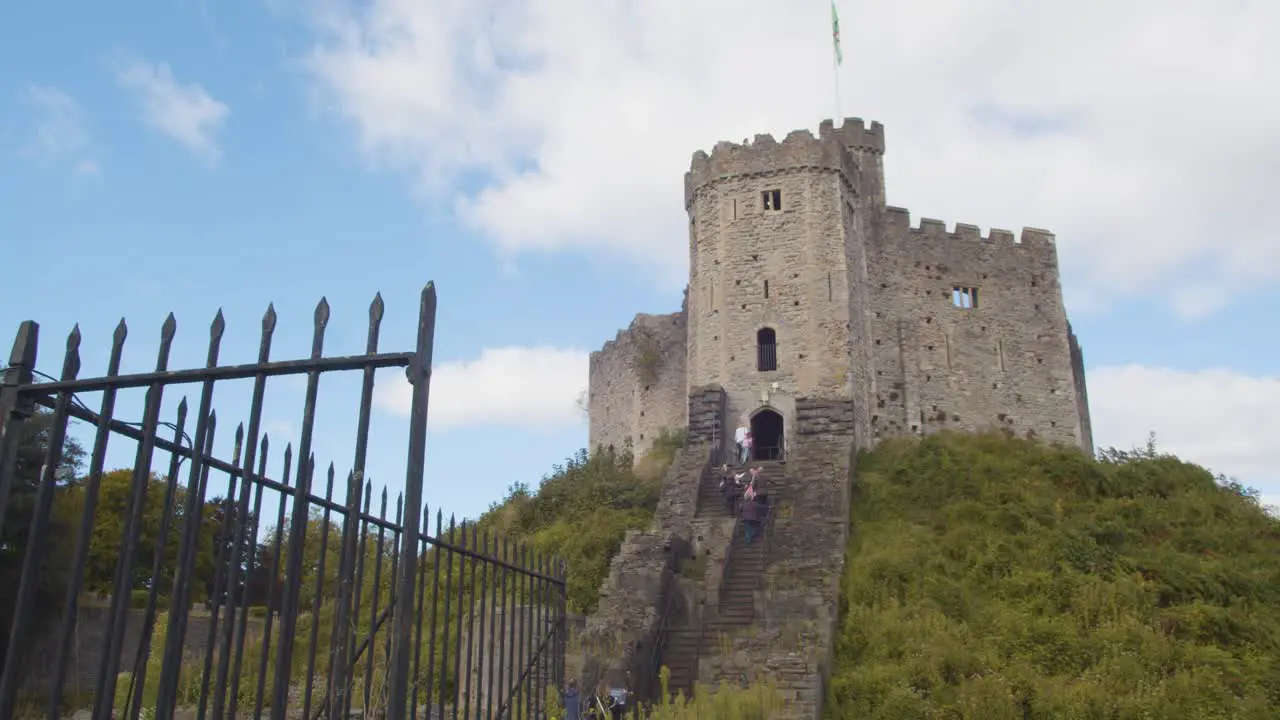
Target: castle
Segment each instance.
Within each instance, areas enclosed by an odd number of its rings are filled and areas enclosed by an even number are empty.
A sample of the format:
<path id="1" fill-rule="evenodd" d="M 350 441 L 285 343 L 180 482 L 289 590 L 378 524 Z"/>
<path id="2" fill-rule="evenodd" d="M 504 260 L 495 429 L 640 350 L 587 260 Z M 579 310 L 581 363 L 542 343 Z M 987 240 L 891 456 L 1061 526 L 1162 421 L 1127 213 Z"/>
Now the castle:
<path id="1" fill-rule="evenodd" d="M 745 421 L 752 430 L 759 459 L 779 457 L 793 438 L 797 397 L 819 397 L 852 402 L 854 445 L 867 448 L 881 438 L 947 429 L 976 430 L 995 428 L 1093 450 L 1082 353 L 1065 313 L 1053 234 L 1026 227 L 1019 235 L 994 229 L 984 238 L 976 226 L 958 223 L 950 233 L 942 221 L 922 218 L 914 228 L 907 210 L 885 204 L 883 125 L 853 118 L 838 126 L 824 120 L 816 138 L 807 130 L 792 131 L 781 143 L 766 134 L 741 145 L 721 141 L 710 153 L 696 152 L 684 181 L 690 252 L 689 281 L 680 313 L 637 316 L 631 326 L 590 356 L 589 446 L 644 451 L 661 431 L 687 427 L 690 396 L 699 387 L 718 386 L 725 394 L 724 434 Z"/>
<path id="2" fill-rule="evenodd" d="M 854 119 L 821 124 L 818 136 L 796 130 L 779 143 L 769 135 L 695 154 L 684 184 L 689 223 L 690 275 L 683 308 L 672 315 L 642 315 L 590 358 L 589 414 L 591 447 L 645 452 L 662 432 L 684 430 L 686 441 L 666 473 L 651 526 L 627 532 L 568 662 L 585 687 L 622 684 L 651 699 L 661 693 L 658 668 L 666 667 L 668 692 L 768 680 L 781 691 L 785 704 L 772 720 L 820 719 L 837 626 L 858 450 L 892 436 L 993 428 L 1093 451 L 1082 354 L 1065 314 L 1053 236 L 1044 230 L 993 231 L 983 238 L 975 226 L 923 219 L 913 228 L 906 210 L 885 205 L 883 126 Z M 745 421 L 754 432 L 756 461 L 763 465 L 771 500 L 762 542 L 747 544 L 717 487 L 717 466 L 735 427 Z"/>

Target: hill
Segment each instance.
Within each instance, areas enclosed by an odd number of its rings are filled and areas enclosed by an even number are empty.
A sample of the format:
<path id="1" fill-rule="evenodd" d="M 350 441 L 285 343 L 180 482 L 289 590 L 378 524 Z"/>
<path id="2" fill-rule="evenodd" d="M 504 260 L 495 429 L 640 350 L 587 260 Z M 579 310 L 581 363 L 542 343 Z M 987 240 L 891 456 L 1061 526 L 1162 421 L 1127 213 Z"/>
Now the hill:
<path id="1" fill-rule="evenodd" d="M 943 435 L 886 442 L 858 459 L 840 621 L 825 713 L 827 718 L 1265 718 L 1280 706 L 1280 523 L 1260 509 L 1254 492 L 1154 449 L 1103 453 L 1102 459 L 1002 436 Z"/>

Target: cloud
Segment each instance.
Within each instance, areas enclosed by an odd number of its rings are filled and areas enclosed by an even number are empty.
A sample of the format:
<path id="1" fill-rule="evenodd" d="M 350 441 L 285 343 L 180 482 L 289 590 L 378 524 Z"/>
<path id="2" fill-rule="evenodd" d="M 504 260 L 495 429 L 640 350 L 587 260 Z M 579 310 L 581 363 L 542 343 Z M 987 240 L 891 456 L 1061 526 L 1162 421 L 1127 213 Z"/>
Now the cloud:
<path id="1" fill-rule="evenodd" d="M 1227 296 L 1280 278 L 1280 243 L 1264 222 L 1280 180 L 1280 95 L 1264 90 L 1280 72 L 1280 48 L 1267 33 L 1280 22 L 1280 4 L 1264 0 L 1206 3 L 1189 0 L 1096 0 L 1051 4 L 1004 0 L 957 4 L 949 0 L 855 3 L 843 0 L 842 110 L 886 123 L 889 201 L 925 215 L 998 227 L 1041 226 L 1057 231 L 1071 294 L 1094 302 L 1188 280 Z M 461 217 L 505 253 L 589 248 L 647 260 L 673 285 L 683 282 L 687 259 L 681 180 L 693 151 L 765 131 L 780 135 L 834 114 L 830 13 L 826 3 L 801 3 L 782 12 L 771 0 L 741 0 L 729 13 L 719 0 L 653 0 L 643 3 L 543 0 L 513 5 L 492 0 L 371 0 L 307 4 L 315 41 L 305 65 L 371 161 L 406 172 L 435 198 L 449 182 L 482 178 L 479 187 L 456 200 Z"/>
<path id="2" fill-rule="evenodd" d="M 1223 369 L 1189 371 L 1129 365 L 1091 369 L 1088 374 L 1088 387 L 1096 446 L 1126 449 L 1144 446 L 1149 432 L 1156 433 L 1157 448 L 1255 486 L 1270 496 L 1268 502 L 1280 505 L 1280 445 L 1275 440 L 1280 434 L 1280 377 L 1254 377 Z"/>
<path id="3" fill-rule="evenodd" d="M 203 162 L 210 165 L 217 163 L 221 153 L 216 137 L 231 111 L 227 105 L 215 99 L 198 83 L 181 84 L 174 76 L 169 66 L 164 63 L 153 64 L 134 58 L 124 58 L 118 62 L 117 79 L 124 88 L 135 94 L 141 105 L 145 122 L 156 130 L 181 144 Z"/>
<path id="4" fill-rule="evenodd" d="M 487 348 L 474 360 L 445 362 L 435 366 L 431 383 L 429 425 L 435 430 L 480 426 L 512 426 L 532 430 L 580 425 L 583 420 L 577 402 L 588 383 L 588 353 L 582 350 L 545 347 Z M 390 382 L 379 384 L 375 399 L 379 407 L 405 416 L 409 411 L 411 388 L 401 373 L 394 373 Z"/>
<path id="5" fill-rule="evenodd" d="M 22 100 L 38 114 L 32 140 L 22 148 L 22 154 L 42 162 L 61 165 L 70 164 L 76 173 L 82 175 L 100 175 L 101 167 L 97 161 L 92 159 L 94 150 L 85 112 L 80 104 L 70 95 L 58 87 L 28 84 L 22 94 Z"/>

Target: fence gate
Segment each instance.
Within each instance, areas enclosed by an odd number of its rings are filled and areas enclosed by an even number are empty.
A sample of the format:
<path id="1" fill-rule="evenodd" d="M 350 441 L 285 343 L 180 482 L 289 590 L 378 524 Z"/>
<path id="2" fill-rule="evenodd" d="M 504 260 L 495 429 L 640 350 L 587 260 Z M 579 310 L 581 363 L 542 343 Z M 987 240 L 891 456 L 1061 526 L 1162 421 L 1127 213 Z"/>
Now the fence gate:
<path id="1" fill-rule="evenodd" d="M 385 353 L 377 347 L 384 306 L 379 295 L 371 305 L 365 354 L 329 358 L 322 354 L 330 307 L 323 299 L 316 308 L 311 354 L 306 360 L 271 360 L 275 311 L 265 312 L 256 363 L 220 365 L 224 321 L 220 311 L 211 326 L 205 367 L 184 371 L 167 367 L 177 324 L 171 314 L 163 325 L 154 372 L 120 374 L 127 329 L 123 319 L 114 334 L 105 376 L 82 379 L 78 327 L 69 336 L 58 378 L 36 371 L 39 326 L 31 321 L 21 324 L 0 383 L 0 718 L 298 718 L 544 718 L 549 690 L 562 684 L 565 641 L 565 564 L 427 505 L 422 490 L 436 302 L 433 284 L 422 290 L 415 350 Z M 375 370 L 404 367 L 412 388 L 404 491 L 392 503 L 365 478 Z M 363 379 L 349 470 L 318 466 L 313 443 L 320 376 L 357 371 Z M 297 443 L 267 437 L 263 417 L 267 379 L 290 375 L 306 379 Z M 234 428 L 231 458 L 215 457 L 213 447 L 221 423 L 214 409 L 215 389 L 226 380 L 253 380 L 247 417 Z M 115 417 L 117 398 L 131 391 L 145 393 L 141 421 Z M 130 469 L 105 471 L 107 448 L 123 441 L 136 450 Z M 163 399 L 182 384 L 200 387 L 193 409 L 184 396 L 172 417 L 163 416 Z M 86 451 L 67 432 L 72 419 L 95 429 Z"/>

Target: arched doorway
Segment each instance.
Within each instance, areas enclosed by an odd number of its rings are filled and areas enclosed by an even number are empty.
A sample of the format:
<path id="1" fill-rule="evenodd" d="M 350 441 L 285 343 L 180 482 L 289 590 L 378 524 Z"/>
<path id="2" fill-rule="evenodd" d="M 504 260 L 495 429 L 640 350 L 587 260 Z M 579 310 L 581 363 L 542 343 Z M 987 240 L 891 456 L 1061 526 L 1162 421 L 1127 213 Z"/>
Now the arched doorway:
<path id="1" fill-rule="evenodd" d="M 764 408 L 755 413 L 750 420 L 750 428 L 752 435 L 752 460 L 781 460 L 782 454 L 784 431 L 783 419 L 780 413 L 770 408 Z"/>

